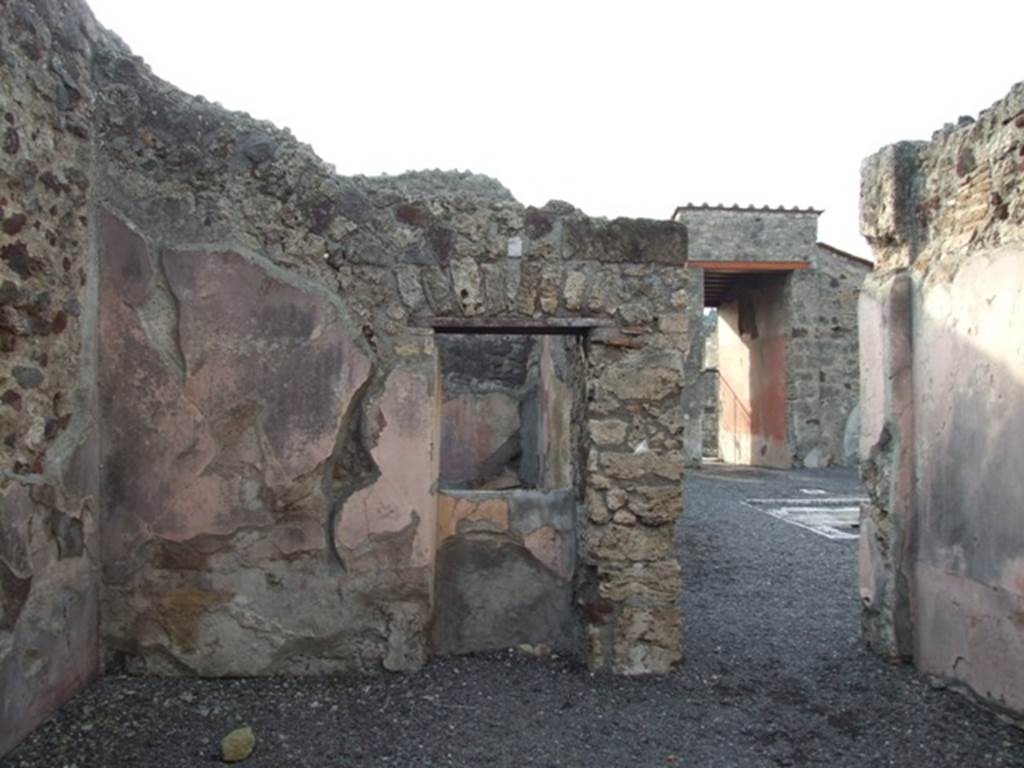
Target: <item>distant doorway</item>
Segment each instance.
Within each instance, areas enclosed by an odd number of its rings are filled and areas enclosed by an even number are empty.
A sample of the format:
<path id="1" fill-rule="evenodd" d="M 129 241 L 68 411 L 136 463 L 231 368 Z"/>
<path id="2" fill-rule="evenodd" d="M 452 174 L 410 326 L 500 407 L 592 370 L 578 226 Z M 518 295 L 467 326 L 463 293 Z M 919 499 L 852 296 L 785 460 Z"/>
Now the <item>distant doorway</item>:
<path id="1" fill-rule="evenodd" d="M 786 304 L 789 274 L 801 265 L 752 262 L 738 263 L 723 262 L 703 268 L 706 342 L 703 382 L 706 394 L 703 422 L 705 454 L 730 464 L 785 468 L 792 465 L 792 449 L 787 438 L 787 340 L 789 333 L 789 315 Z"/>

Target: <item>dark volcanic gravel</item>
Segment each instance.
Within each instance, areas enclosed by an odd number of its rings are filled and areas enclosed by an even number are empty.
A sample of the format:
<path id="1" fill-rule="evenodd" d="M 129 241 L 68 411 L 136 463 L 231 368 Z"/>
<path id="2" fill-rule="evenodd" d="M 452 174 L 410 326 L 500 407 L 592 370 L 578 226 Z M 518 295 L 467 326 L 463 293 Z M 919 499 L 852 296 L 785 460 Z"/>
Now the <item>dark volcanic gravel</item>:
<path id="1" fill-rule="evenodd" d="M 837 494 L 860 493 L 857 477 L 846 471 L 773 472 L 719 467 L 688 474 L 686 514 L 679 531 L 685 572 L 686 665 L 669 677 L 636 679 L 591 674 L 563 659 L 535 659 L 507 653 L 433 661 L 419 674 L 355 678 L 285 678 L 207 681 L 174 679 L 108 677 L 91 686 L 30 737 L 0 767 L 139 766 L 166 768 L 215 764 L 220 737 L 242 722 L 253 725 L 257 749 L 244 766 L 659 766 L 1024 766 L 1024 733 L 906 667 L 891 667 L 866 651 L 859 640 L 854 541 L 831 541 L 742 505 L 743 499 L 793 495 L 813 486 Z"/>

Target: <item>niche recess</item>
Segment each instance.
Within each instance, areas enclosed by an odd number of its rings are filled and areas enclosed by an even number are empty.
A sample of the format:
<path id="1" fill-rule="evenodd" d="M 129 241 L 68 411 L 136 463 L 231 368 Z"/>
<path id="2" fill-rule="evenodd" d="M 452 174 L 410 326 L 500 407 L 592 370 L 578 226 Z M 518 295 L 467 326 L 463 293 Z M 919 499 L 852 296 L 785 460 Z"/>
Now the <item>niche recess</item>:
<path id="1" fill-rule="evenodd" d="M 573 577 L 577 556 L 580 462 L 585 357 L 581 336 L 565 333 L 438 333 L 441 385 L 441 442 L 433 642 L 436 653 L 463 653 L 505 648 L 526 643 L 571 651 L 577 650 L 577 623 L 573 607 Z"/>
<path id="2" fill-rule="evenodd" d="M 573 393 L 571 375 L 576 337 L 520 334 L 448 334 L 439 336 L 442 388 L 440 487 L 444 490 L 507 490 L 518 488 L 549 490 L 573 487 L 571 415 Z"/>

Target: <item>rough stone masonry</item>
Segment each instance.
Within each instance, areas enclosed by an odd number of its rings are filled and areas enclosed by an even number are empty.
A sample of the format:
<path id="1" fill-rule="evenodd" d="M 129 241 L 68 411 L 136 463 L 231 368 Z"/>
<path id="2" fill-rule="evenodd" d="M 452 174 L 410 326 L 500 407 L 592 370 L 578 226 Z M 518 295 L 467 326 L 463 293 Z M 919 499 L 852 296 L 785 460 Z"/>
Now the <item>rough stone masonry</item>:
<path id="1" fill-rule="evenodd" d="M 341 178 L 287 132 L 185 94 L 158 79 L 77 0 L 0 3 L 0 498 L 0 754 L 103 669 L 190 675 L 235 675 L 416 668 L 430 655 L 438 523 L 440 387 L 434 328 L 445 322 L 570 327 L 582 344 L 580 421 L 586 427 L 571 508 L 576 560 L 570 583 L 577 649 L 593 668 L 629 673 L 665 671 L 680 660 L 679 567 L 673 553 L 673 525 L 680 512 L 685 408 L 700 408 L 689 332 L 701 323 L 701 296 L 686 261 L 685 227 L 673 222 L 591 219 L 564 202 L 524 208 L 492 179 L 468 174 L 430 172 L 379 178 Z"/>

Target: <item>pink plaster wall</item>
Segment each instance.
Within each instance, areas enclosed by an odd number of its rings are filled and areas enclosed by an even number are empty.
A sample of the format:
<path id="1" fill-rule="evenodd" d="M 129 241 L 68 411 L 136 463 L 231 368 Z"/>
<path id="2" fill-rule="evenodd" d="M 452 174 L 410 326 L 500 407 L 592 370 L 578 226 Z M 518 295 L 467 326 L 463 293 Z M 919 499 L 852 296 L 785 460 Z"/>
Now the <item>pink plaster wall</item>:
<path id="1" fill-rule="evenodd" d="M 504 392 L 477 393 L 470 392 L 457 394 L 445 399 L 442 408 L 441 478 L 443 483 L 459 483 L 477 478 L 485 464 L 505 442 L 520 430 L 519 400 Z"/>
<path id="2" fill-rule="evenodd" d="M 951 280 L 924 284 L 914 318 L 914 404 L 916 439 L 915 463 L 913 581 L 915 634 L 914 655 L 917 665 L 928 672 L 962 681 L 991 702 L 1017 712 L 1024 712 L 1024 484 L 1020 481 L 1024 459 L 1024 248 L 1006 248 L 977 255 L 962 266 Z"/>
<path id="3" fill-rule="evenodd" d="M 397 367 L 389 375 L 377 412 L 383 425 L 372 454 L 380 475 L 375 482 L 350 496 L 344 505 L 335 530 L 335 540 L 340 550 L 357 550 L 373 537 L 410 528 L 415 530 L 410 563 L 396 565 L 429 566 L 433 564 L 436 521 L 436 498 L 433 490 L 438 476 L 438 436 L 435 431 L 435 369 Z"/>
<path id="4" fill-rule="evenodd" d="M 740 323 L 740 298 L 722 304 L 718 313 L 719 427 L 719 448 L 722 459 L 729 463 L 776 467 L 790 467 L 791 461 L 786 429 L 786 342 L 782 284 L 779 280 L 761 280 L 748 275 L 748 283 L 739 288 L 752 311 L 756 334 Z"/>
<path id="5" fill-rule="evenodd" d="M 875 496 L 874 503 L 865 506 L 861 516 L 861 534 L 859 544 L 859 584 L 867 641 L 877 652 L 895 659 L 909 658 L 912 654 L 908 553 L 913 487 L 914 426 L 911 323 L 912 284 L 908 275 L 873 276 L 865 285 L 858 302 L 861 367 L 860 393 L 861 411 L 859 447 L 863 474 Z"/>

